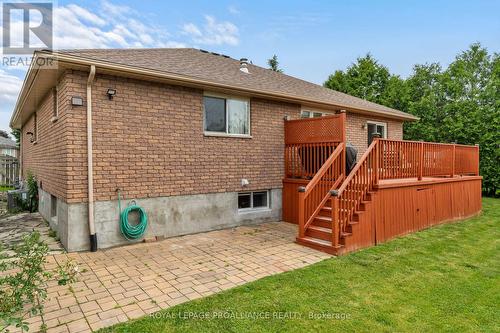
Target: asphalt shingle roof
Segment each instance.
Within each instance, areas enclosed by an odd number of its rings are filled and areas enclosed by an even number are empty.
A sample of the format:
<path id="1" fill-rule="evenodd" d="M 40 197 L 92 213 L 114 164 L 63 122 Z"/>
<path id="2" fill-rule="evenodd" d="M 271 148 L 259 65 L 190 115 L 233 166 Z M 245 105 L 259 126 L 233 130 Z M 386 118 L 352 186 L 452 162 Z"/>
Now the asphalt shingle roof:
<path id="1" fill-rule="evenodd" d="M 362 110 L 386 113 L 405 118 L 415 118 L 407 113 L 326 88 L 300 79 L 251 64 L 248 65 L 249 74 L 239 71 L 240 65 L 239 61 L 226 56 L 218 55 L 191 48 L 163 48 L 161 49 L 99 49 L 77 50 L 63 50 L 58 53 L 71 55 L 89 59 L 169 73 L 207 81 L 212 83 L 230 85 L 236 88 L 259 90 L 271 93 L 292 95 L 299 98 L 328 104 L 344 106 Z"/>

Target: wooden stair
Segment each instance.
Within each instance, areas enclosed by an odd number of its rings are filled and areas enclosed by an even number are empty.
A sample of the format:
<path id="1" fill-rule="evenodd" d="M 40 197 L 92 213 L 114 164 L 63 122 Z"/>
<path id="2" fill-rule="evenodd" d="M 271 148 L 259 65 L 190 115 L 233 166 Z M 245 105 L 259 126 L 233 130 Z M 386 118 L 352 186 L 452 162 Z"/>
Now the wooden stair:
<path id="1" fill-rule="evenodd" d="M 479 155 L 477 146 L 470 146 L 383 139 L 375 137 L 349 174 L 345 175 L 345 154 L 339 154 L 339 148 L 345 153 L 346 145 L 344 139 L 307 184 L 298 188 L 297 219 L 299 230 L 296 242 L 328 253 L 340 254 L 375 245 L 393 235 L 398 235 L 415 230 L 417 224 L 424 228 L 436 220 L 436 205 L 442 200 L 438 195 L 412 194 L 416 201 L 423 201 L 403 225 L 395 226 L 400 215 L 399 209 L 398 194 L 394 188 L 404 184 L 430 185 L 427 181 L 420 183 L 424 177 L 442 178 L 469 175 L 479 175 L 478 164 Z M 414 207 L 401 208 L 406 215 L 411 213 Z M 409 195 L 414 190 L 400 189 L 402 195 Z M 393 209 L 389 210 L 382 200 L 388 200 Z M 428 213 L 417 213 L 426 207 L 429 209 Z M 381 188 L 387 188 L 379 192 L 383 181 L 385 185 Z M 400 179 L 401 183 L 391 183 Z"/>
<path id="2" fill-rule="evenodd" d="M 299 234 L 297 238 L 297 242 L 325 252 L 338 255 L 356 248 L 356 241 L 364 237 L 366 226 L 364 219 L 369 220 L 372 214 L 369 210 L 373 199 L 374 184 L 378 181 L 379 159 L 378 140 L 374 140 L 347 176 L 343 178 L 341 183 L 337 182 L 333 183 L 326 192 L 322 186 L 325 182 L 328 186 L 326 175 L 334 173 L 331 169 L 336 157 L 340 156 L 337 150 L 346 146 L 339 145 L 336 149 L 337 154 L 333 153 L 323 165 L 307 186 L 299 189 L 299 203 L 298 207 L 299 223 Z M 341 170 L 345 170 L 345 160 L 343 162 Z M 319 195 L 322 200 L 317 200 Z M 322 178 L 324 183 L 320 182 Z"/>
<path id="3" fill-rule="evenodd" d="M 296 240 L 297 243 L 320 251 L 335 255 L 339 255 L 345 252 L 345 248 L 349 246 L 349 240 L 357 230 L 359 225 L 363 220 L 363 216 L 366 210 L 369 209 L 371 200 L 375 194 L 374 192 L 368 192 L 360 203 L 357 211 L 353 215 L 353 221 L 349 223 L 346 229 L 346 232 L 341 233 L 339 245 L 337 247 L 333 246 L 332 223 L 332 198 L 328 199 L 322 207 L 318 214 L 313 220 L 306 230 L 304 237 L 297 237 Z"/>

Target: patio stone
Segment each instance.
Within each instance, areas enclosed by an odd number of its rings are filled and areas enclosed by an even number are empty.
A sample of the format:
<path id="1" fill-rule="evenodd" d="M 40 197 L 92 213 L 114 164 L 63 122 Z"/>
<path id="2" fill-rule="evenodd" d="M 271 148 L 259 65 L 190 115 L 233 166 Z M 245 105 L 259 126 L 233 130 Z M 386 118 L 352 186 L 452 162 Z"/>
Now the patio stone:
<path id="1" fill-rule="evenodd" d="M 74 254 L 53 253 L 47 258 L 49 262 L 63 262 L 69 258 L 74 259 L 85 272 L 80 275 L 79 281 L 72 286 L 74 292 L 70 292 L 68 287 L 51 284 L 49 290 L 51 311 L 46 313 L 46 321 L 50 320 L 49 332 L 86 332 L 144 316 L 153 312 L 250 282 L 263 277 L 306 266 L 330 257 L 331 256 L 294 243 L 297 230 L 295 225 L 282 222 L 272 222 L 249 227 L 242 227 L 171 238 L 151 243 L 141 243 L 99 251 L 94 253 L 86 252 Z M 40 224 L 45 223 L 35 214 L 29 214 L 22 218 L 27 225 Z M 33 325 L 40 321 L 33 317 Z"/>
<path id="2" fill-rule="evenodd" d="M 0 243 L 6 250 L 6 256 L 11 256 L 15 253 L 11 249 L 21 242 L 23 238 L 34 230 L 39 232 L 41 235 L 41 239 L 48 245 L 50 254 L 65 253 L 64 249 L 59 241 L 49 235 L 50 229 L 47 222 L 37 213 L 32 214 L 28 213 L 22 213 L 14 215 L 8 215 L 5 217 L 0 218 Z"/>

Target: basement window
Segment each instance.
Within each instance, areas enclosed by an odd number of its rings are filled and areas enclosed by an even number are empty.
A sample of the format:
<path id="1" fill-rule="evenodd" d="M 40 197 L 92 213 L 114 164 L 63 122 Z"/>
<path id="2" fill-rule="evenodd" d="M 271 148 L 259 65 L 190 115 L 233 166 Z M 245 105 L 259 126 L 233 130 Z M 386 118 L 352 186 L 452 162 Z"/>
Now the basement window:
<path id="1" fill-rule="evenodd" d="M 256 210 L 261 209 L 266 209 L 270 208 L 270 197 L 268 189 L 267 191 L 263 191 L 247 192 L 238 193 L 238 211 Z"/>
<path id="2" fill-rule="evenodd" d="M 250 136 L 250 114 L 249 101 L 244 99 L 226 97 L 222 96 L 204 96 L 204 127 L 205 135 L 221 135 L 219 134 L 230 136 Z"/>
<path id="3" fill-rule="evenodd" d="M 57 217 L 57 197 L 56 197 L 53 195 L 51 195 L 51 218 Z"/>

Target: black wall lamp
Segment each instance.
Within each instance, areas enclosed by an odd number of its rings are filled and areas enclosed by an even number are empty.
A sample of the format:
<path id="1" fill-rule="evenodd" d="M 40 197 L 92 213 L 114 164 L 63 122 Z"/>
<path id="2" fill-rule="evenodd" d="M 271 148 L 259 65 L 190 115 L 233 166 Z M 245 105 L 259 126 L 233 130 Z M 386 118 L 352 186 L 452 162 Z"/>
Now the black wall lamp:
<path id="1" fill-rule="evenodd" d="M 25 133 L 30 136 L 30 143 L 33 143 L 34 141 L 34 136 L 33 132 L 29 131 L 30 132 Z"/>
<path id="2" fill-rule="evenodd" d="M 116 94 L 116 89 L 109 88 L 107 91 L 107 93 L 109 100 L 112 100 L 113 98 Z"/>

